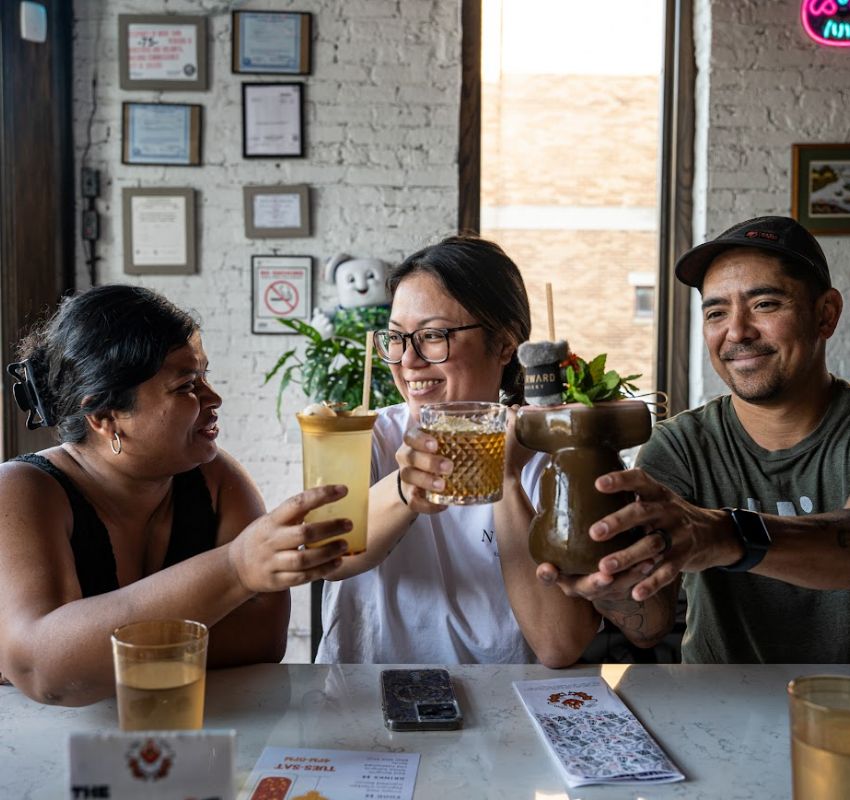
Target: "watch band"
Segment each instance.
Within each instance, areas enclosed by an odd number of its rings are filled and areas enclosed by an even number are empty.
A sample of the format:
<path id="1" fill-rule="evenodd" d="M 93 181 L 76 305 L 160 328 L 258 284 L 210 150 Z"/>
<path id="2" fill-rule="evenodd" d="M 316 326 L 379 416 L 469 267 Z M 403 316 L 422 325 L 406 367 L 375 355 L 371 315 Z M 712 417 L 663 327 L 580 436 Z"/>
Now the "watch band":
<path id="1" fill-rule="evenodd" d="M 723 571 L 738 572 L 746 572 L 750 570 L 762 561 L 771 545 L 772 541 L 764 521 L 760 514 L 744 509 L 726 507 L 722 509 L 730 514 L 735 532 L 744 550 L 744 554 L 741 559 L 729 565 L 720 567 Z"/>

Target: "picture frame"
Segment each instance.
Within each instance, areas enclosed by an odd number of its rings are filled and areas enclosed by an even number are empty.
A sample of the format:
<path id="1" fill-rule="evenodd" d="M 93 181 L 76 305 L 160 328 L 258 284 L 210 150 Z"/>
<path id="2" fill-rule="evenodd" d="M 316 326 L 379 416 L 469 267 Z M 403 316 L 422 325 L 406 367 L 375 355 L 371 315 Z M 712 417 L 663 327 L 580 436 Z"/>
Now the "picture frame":
<path id="1" fill-rule="evenodd" d="M 303 157 L 305 151 L 303 117 L 304 87 L 303 83 L 284 82 L 280 83 L 242 83 L 242 112 L 243 158 L 280 158 Z"/>
<path id="2" fill-rule="evenodd" d="M 279 319 L 295 319 L 308 322 L 312 314 L 312 256 L 253 255 L 251 260 L 252 288 L 252 323 L 251 332 L 255 334 L 294 334 L 295 332 L 279 324 Z"/>
<path id="3" fill-rule="evenodd" d="M 792 216 L 815 235 L 850 235 L 850 143 L 834 143 L 830 144 L 793 144 L 792 149 Z"/>
<path id="4" fill-rule="evenodd" d="M 197 272 L 196 231 L 196 190 L 185 187 L 150 188 L 146 187 L 124 187 L 122 191 L 122 220 L 124 251 L 124 273 L 133 275 L 150 274 L 193 274 Z"/>
<path id="5" fill-rule="evenodd" d="M 119 34 L 119 64 L 120 88 L 124 90 L 205 91 L 207 87 L 207 17 L 201 16 L 162 14 L 120 14 L 118 18 Z"/>
<path id="6" fill-rule="evenodd" d="M 305 75 L 311 72 L 312 14 L 306 12 L 242 10 L 232 12 L 232 72 L 238 74 L 282 74 Z"/>
<path id="7" fill-rule="evenodd" d="M 288 186 L 247 186 L 243 188 L 244 204 L 245 234 L 247 238 L 283 238 L 306 237 L 310 235 L 309 203 L 309 187 L 305 185 L 292 185 Z"/>
<path id="8" fill-rule="evenodd" d="M 201 166 L 201 152 L 202 105 L 133 102 L 122 102 L 122 164 L 134 165 Z"/>

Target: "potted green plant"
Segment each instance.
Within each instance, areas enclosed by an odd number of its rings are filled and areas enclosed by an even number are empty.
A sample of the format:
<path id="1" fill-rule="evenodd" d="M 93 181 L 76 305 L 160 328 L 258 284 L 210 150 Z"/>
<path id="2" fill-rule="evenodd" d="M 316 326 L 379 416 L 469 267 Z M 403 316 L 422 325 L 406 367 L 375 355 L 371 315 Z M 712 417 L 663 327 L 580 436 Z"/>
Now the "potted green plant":
<path id="1" fill-rule="evenodd" d="M 264 385 L 279 375 L 278 389 L 276 399 L 276 413 L 280 419 L 282 393 L 291 384 L 300 385 L 305 395 L 312 401 L 344 404 L 351 410 L 361 403 L 367 331 L 373 328 L 369 312 L 373 310 L 368 308 L 355 315 L 338 315 L 333 334 L 327 337 L 311 325 L 299 320 L 279 320 L 280 324 L 305 337 L 306 343 L 303 354 L 299 355 L 298 347 L 285 351 L 265 376 Z M 376 408 L 401 402 L 402 398 L 394 384 L 389 368 L 373 351 L 372 362 L 370 406 Z M 374 308 L 376 315 L 382 310 Z"/>
<path id="2" fill-rule="evenodd" d="M 641 531 L 629 532 L 607 542 L 595 542 L 588 535 L 589 525 L 634 500 L 630 493 L 604 494 L 594 488 L 595 479 L 604 473 L 624 468 L 618 451 L 643 443 L 649 436 L 651 425 L 647 404 L 633 397 L 637 388 L 633 382 L 639 375 L 622 377 L 615 371 L 605 369 L 606 355 L 602 354 L 588 362 L 569 352 L 567 359 L 559 365 L 562 377 L 561 404 L 546 406 L 525 406 L 518 411 L 516 429 L 518 440 L 528 448 L 549 453 L 551 458 L 541 478 L 539 511 L 532 522 L 529 534 L 529 546 L 534 561 L 554 563 L 564 574 L 586 574 L 596 571 L 599 559 L 634 542 L 642 535 Z"/>

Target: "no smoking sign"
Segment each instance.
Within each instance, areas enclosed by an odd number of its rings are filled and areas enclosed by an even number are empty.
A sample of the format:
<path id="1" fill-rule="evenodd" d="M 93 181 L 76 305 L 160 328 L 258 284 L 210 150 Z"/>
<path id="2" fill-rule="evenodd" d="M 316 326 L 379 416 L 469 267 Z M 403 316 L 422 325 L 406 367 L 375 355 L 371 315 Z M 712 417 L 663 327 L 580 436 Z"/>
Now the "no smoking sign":
<path id="1" fill-rule="evenodd" d="M 276 316 L 281 317 L 289 317 L 298 305 L 299 299 L 299 292 L 296 286 L 288 280 L 275 280 L 265 288 L 264 299 L 266 309 Z"/>
<path id="2" fill-rule="evenodd" d="M 310 304 L 310 281 L 312 261 L 309 257 L 254 256 L 253 260 L 253 333 L 292 333 L 288 329 L 278 324 L 276 320 L 293 319 L 308 321 L 311 313 Z"/>

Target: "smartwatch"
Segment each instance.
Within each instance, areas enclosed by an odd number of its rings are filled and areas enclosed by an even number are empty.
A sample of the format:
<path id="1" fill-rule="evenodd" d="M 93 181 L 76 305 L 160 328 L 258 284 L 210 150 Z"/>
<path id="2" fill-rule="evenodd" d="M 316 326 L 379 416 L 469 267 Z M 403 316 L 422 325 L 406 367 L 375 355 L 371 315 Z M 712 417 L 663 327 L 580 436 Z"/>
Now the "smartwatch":
<path id="1" fill-rule="evenodd" d="M 743 557 L 730 565 L 719 567 L 723 570 L 734 572 L 747 572 L 762 561 L 771 545 L 772 541 L 764 521 L 759 513 L 743 509 L 726 507 L 722 509 L 730 514 L 736 535 L 744 551 Z"/>

